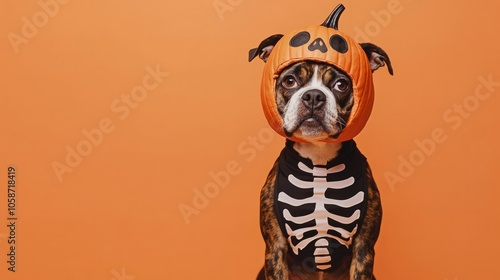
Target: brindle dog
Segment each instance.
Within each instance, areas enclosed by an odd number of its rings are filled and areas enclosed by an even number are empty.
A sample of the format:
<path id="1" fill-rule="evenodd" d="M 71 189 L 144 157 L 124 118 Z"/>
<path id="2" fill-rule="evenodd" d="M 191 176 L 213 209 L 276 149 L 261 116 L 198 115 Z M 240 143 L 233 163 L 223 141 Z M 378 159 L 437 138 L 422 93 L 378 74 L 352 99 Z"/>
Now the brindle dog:
<path id="1" fill-rule="evenodd" d="M 314 141 L 320 136 L 326 135 L 333 137 L 341 133 L 349 117 L 353 103 L 352 84 L 348 74 L 331 65 L 312 61 L 301 61 L 289 66 L 280 73 L 276 83 L 276 97 L 278 110 L 283 118 L 285 132 L 288 136 L 295 135 L 310 139 L 309 143 L 293 143 L 293 147 L 302 157 L 310 159 L 314 164 L 323 165 L 337 156 L 342 147 L 342 143 L 330 143 Z M 318 279 L 327 280 L 361 280 L 376 279 L 373 275 L 374 255 L 374 246 L 378 238 L 382 216 L 382 210 L 379 192 L 368 163 L 364 171 L 364 181 L 367 185 L 365 213 L 361 226 L 354 237 L 349 253 L 342 257 L 333 270 L 319 270 L 309 265 L 307 260 L 300 260 L 291 250 L 290 245 L 279 224 L 276 212 L 275 188 L 278 169 L 278 161 L 276 161 L 268 176 L 260 196 L 260 218 L 261 230 L 266 246 L 264 268 L 259 272 L 258 280 Z M 388 55 L 380 48 L 372 44 L 366 43 L 361 45 L 367 55 L 373 71 L 386 64 L 392 76 L 392 68 Z M 265 40 L 255 49 L 250 51 L 250 60 L 257 56 L 266 61 L 274 46 L 281 36 L 273 35 Z M 301 98 L 291 98 L 306 85 L 310 87 L 313 83 L 322 88 L 323 94 L 306 96 L 303 92 Z M 332 118 L 336 120 L 335 125 L 331 125 Z M 334 104 L 333 108 L 327 104 Z M 307 92 L 312 92 L 309 88 Z"/>

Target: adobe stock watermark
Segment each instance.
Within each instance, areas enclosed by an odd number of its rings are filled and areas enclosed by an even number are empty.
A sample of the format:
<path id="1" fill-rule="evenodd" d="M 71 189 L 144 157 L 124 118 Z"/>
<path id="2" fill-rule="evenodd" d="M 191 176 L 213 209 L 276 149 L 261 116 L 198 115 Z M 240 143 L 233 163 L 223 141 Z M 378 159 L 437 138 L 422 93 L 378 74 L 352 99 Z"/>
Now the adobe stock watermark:
<path id="1" fill-rule="evenodd" d="M 28 43 L 30 39 L 34 38 L 38 34 L 40 29 L 44 27 L 49 23 L 50 19 L 54 17 L 59 14 L 62 5 L 68 4 L 71 0 L 42 0 L 38 1 L 40 9 L 33 14 L 31 18 L 25 17 L 20 18 L 23 23 L 19 34 L 18 33 L 10 32 L 7 35 L 10 43 L 15 53 L 18 54 L 20 51 L 20 45 Z"/>
<path id="2" fill-rule="evenodd" d="M 237 149 L 238 154 L 244 158 L 242 159 L 232 159 L 227 162 L 224 167 L 218 170 L 209 172 L 208 175 L 210 178 L 208 182 L 201 186 L 192 189 L 193 195 L 192 200 L 188 203 L 180 203 L 178 207 L 185 222 L 189 225 L 191 222 L 192 216 L 199 215 L 201 211 L 209 206 L 210 202 L 218 196 L 222 190 L 226 188 L 230 183 L 232 178 L 242 173 L 243 169 L 242 162 L 251 162 L 257 158 L 259 152 L 264 150 L 267 144 L 271 143 L 274 139 L 276 133 L 270 128 L 263 128 L 258 132 L 256 136 L 250 136 L 245 140 L 238 144 Z"/>
<path id="3" fill-rule="evenodd" d="M 453 131 L 458 130 L 471 115 L 480 108 L 481 104 L 492 96 L 492 95 L 500 85 L 500 80 L 496 81 L 493 80 L 492 73 L 486 77 L 482 76 L 478 76 L 478 83 L 473 93 L 466 96 L 460 103 L 455 103 L 443 112 L 442 117 L 443 125 L 433 128 L 428 137 L 414 140 L 415 148 L 405 156 L 401 155 L 398 156 L 398 166 L 395 171 L 385 171 L 384 176 L 392 192 L 394 192 L 397 184 L 403 183 L 412 175 L 418 167 L 423 165 L 427 159 L 435 153 L 439 145 L 445 143 L 449 137 L 449 130 Z"/>
<path id="4" fill-rule="evenodd" d="M 372 10 L 370 13 L 373 19 L 366 23 L 362 28 L 358 27 L 354 27 L 354 34 L 353 38 L 358 42 L 369 42 L 371 38 L 373 38 L 377 36 L 381 33 L 382 29 L 388 26 L 392 20 L 393 16 L 400 14 L 403 10 L 403 6 L 399 0 L 388 0 L 386 8 L 378 11 Z"/>
<path id="5" fill-rule="evenodd" d="M 221 22 L 225 20 L 224 14 L 228 12 L 233 12 L 235 8 L 236 8 L 242 4 L 243 0 L 216 0 L 212 2 L 214 9 L 218 16 Z"/>
<path id="6" fill-rule="evenodd" d="M 163 83 L 165 78 L 169 76 L 169 72 L 164 72 L 160 69 L 160 65 L 153 66 L 148 66 L 145 68 L 146 74 L 143 78 L 141 84 L 132 88 L 129 93 L 123 94 L 119 97 L 113 100 L 110 105 L 110 111 L 114 114 L 109 117 L 103 117 L 95 128 L 82 130 L 82 139 L 73 145 L 68 145 L 65 147 L 66 155 L 63 162 L 53 161 L 51 165 L 54 172 L 60 183 L 63 181 L 63 175 L 70 173 L 83 162 L 84 158 L 88 157 L 93 151 L 97 147 L 102 144 L 105 136 L 113 132 L 116 128 L 116 119 L 123 121 L 129 117 L 132 111 L 138 107 L 147 97 Z"/>
<path id="7" fill-rule="evenodd" d="M 111 273 L 114 277 L 109 280 L 134 280 L 135 278 L 136 277 L 132 275 L 128 275 L 126 272 L 126 268 L 124 266 L 119 273 L 116 269 L 111 270 Z"/>

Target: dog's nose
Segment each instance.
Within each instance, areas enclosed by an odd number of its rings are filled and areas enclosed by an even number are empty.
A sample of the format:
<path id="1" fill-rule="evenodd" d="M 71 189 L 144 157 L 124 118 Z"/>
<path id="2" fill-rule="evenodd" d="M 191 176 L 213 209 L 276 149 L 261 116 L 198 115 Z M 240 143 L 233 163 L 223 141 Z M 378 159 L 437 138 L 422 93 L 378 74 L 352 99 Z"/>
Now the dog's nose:
<path id="1" fill-rule="evenodd" d="M 326 96 L 322 91 L 318 90 L 307 90 L 302 96 L 303 103 L 309 108 L 312 109 L 316 109 L 320 108 L 324 105 L 326 98 Z"/>

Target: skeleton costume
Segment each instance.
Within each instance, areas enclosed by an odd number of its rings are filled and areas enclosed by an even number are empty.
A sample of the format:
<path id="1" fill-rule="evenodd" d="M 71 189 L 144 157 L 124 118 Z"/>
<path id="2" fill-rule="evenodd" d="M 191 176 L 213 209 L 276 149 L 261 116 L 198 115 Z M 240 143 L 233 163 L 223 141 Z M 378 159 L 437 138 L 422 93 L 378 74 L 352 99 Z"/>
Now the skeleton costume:
<path id="1" fill-rule="evenodd" d="M 275 189 L 275 209 L 282 232 L 287 238 L 291 251 L 298 256 L 301 261 L 308 266 L 320 270 L 335 269 L 339 264 L 339 260 L 351 251 L 351 244 L 354 237 L 363 221 L 366 205 L 367 185 L 364 181 L 364 172 L 366 168 L 366 159 L 356 146 L 354 140 L 343 142 L 339 155 L 324 166 L 314 165 L 309 159 L 301 157 L 298 152 L 293 149 L 293 142 L 288 140 L 278 159 L 278 172 Z"/>

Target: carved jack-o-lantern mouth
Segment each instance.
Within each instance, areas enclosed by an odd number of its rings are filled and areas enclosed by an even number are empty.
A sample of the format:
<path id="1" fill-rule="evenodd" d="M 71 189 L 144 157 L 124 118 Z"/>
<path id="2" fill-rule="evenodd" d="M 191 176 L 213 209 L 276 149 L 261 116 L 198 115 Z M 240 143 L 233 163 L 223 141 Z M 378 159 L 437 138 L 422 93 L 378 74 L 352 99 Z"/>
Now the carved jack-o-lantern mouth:
<path id="1" fill-rule="evenodd" d="M 345 7 L 340 4 L 320 26 L 311 26 L 295 31 L 283 36 L 278 42 L 269 56 L 264 69 L 261 87 L 261 96 L 264 112 L 269 123 L 274 130 L 283 136 L 295 141 L 308 141 L 295 136 L 288 137 L 284 132 L 283 125 L 283 120 L 277 110 L 275 87 L 276 79 L 282 70 L 295 63 L 306 60 L 327 63 L 332 65 L 345 72 L 352 79 L 354 103 L 347 124 L 338 137 L 323 139 L 328 142 L 342 142 L 353 138 L 362 130 L 368 119 L 373 105 L 374 89 L 372 79 L 372 74 L 367 56 L 359 44 L 348 35 L 338 30 L 338 20 Z"/>

